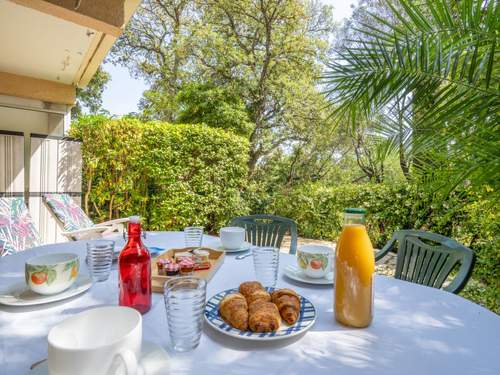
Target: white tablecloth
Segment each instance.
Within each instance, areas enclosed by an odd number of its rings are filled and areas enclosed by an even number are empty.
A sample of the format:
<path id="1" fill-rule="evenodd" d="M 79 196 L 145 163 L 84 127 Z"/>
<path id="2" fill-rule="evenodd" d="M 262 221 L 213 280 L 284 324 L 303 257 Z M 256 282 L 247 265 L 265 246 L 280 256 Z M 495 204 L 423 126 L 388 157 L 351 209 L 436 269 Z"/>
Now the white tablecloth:
<path id="1" fill-rule="evenodd" d="M 280 274 L 278 285 L 292 287 L 312 301 L 317 308 L 318 318 L 314 327 L 304 335 L 279 342 L 256 343 L 243 341 L 225 336 L 205 325 L 200 345 L 194 352 L 183 354 L 171 353 L 171 374 L 338 374 L 454 374 L 500 374 L 500 318 L 495 314 L 458 296 L 442 291 L 384 277 L 375 277 L 375 319 L 368 329 L 352 329 L 343 327 L 335 322 L 332 309 L 333 292 L 331 287 L 305 285 L 292 282 Z M 26 375 L 32 363 L 47 357 L 46 335 L 51 327 L 67 317 L 93 307 L 117 303 L 117 274 L 115 269 L 107 282 L 95 284 L 87 293 L 68 300 L 41 306 L 19 308 L 0 306 L 0 375 Z M 29 257 L 53 251 L 77 252 L 83 257 L 85 253 L 85 242 L 74 242 L 41 247 L 0 259 L 0 291 L 10 284 L 24 278 L 24 261 Z M 237 286 L 240 282 L 254 279 L 252 259 L 235 260 L 233 255 L 227 255 L 224 264 L 208 285 L 208 297 L 224 289 Z M 144 317 L 144 338 L 168 349 L 165 312 L 162 295 L 154 294 L 152 309 Z M 145 243 L 150 246 L 183 247 L 183 234 L 176 232 L 149 233 Z M 295 256 L 281 254 L 280 269 L 295 262 Z M 219 240 L 205 236 L 205 244 L 214 246 Z M 118 246 L 122 246 L 124 241 L 118 240 Z M 83 261 L 82 272 L 87 272 Z"/>

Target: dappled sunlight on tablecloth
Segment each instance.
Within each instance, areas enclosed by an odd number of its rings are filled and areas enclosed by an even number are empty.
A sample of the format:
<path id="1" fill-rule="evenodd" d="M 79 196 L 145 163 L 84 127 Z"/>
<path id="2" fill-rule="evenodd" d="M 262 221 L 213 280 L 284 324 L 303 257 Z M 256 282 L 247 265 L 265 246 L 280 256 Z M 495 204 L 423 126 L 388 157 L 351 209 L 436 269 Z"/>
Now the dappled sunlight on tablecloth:
<path id="1" fill-rule="evenodd" d="M 221 365 L 225 365 L 237 363 L 240 361 L 244 361 L 250 354 L 250 352 L 240 351 L 236 351 L 227 348 L 223 348 L 217 352 L 212 358 L 215 363 Z"/>
<path id="2" fill-rule="evenodd" d="M 450 354 L 455 353 L 466 354 L 470 352 L 458 343 L 449 344 L 442 341 L 429 339 L 415 338 L 414 341 L 417 346 L 425 351 L 434 354 L 439 353 L 446 354 Z"/>
<path id="3" fill-rule="evenodd" d="M 308 332 L 308 345 L 297 347 L 291 349 L 296 356 L 303 362 L 308 363 L 312 366 L 318 366 L 323 359 L 323 366 L 328 365 L 324 360 L 338 362 L 349 367 L 360 368 L 368 368 L 374 366 L 373 359 L 370 355 L 373 345 L 376 345 L 377 340 L 376 336 L 365 331 L 357 331 L 355 336 L 349 330 L 343 331 Z"/>

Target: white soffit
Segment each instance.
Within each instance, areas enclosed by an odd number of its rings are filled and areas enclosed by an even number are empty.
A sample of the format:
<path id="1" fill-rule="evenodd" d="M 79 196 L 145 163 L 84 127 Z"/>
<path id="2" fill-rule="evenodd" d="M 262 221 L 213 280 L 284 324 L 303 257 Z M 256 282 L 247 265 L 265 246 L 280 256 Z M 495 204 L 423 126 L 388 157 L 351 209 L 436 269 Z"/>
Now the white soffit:
<path id="1" fill-rule="evenodd" d="M 93 30 L 37 11 L 5 0 L 0 0 L 0 72 L 4 72 L 69 84 L 75 83 L 76 76 L 93 38 L 97 33 Z"/>

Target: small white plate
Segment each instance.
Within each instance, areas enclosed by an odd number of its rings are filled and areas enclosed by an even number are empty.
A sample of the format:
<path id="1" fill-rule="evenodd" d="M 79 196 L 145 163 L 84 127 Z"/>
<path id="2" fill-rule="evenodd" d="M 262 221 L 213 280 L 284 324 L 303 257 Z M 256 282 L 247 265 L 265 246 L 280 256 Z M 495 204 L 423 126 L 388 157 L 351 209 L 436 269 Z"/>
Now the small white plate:
<path id="1" fill-rule="evenodd" d="M 286 276 L 296 281 L 312 284 L 321 285 L 329 285 L 333 284 L 333 272 L 327 274 L 326 277 L 320 278 L 312 278 L 305 275 L 303 273 L 301 270 L 294 266 L 289 266 L 285 267 L 284 273 Z"/>
<path id="2" fill-rule="evenodd" d="M 63 300 L 85 292 L 92 286 L 92 282 L 88 275 L 79 275 L 73 285 L 66 290 L 60 293 L 52 295 L 43 295 L 35 293 L 29 289 L 24 281 L 18 282 L 8 287 L 6 291 L 0 291 L 0 304 L 12 306 L 27 306 L 43 304 Z"/>
<path id="3" fill-rule="evenodd" d="M 141 351 L 141 357 L 139 362 L 144 371 L 142 375 L 164 375 L 170 373 L 169 368 L 169 356 L 163 348 L 158 345 L 148 341 L 143 341 Z M 27 375 L 48 375 L 48 363 L 46 361 L 36 366 L 33 370 L 28 371 Z"/>
<path id="4" fill-rule="evenodd" d="M 244 242 L 242 246 L 240 248 L 236 249 L 227 249 L 225 248 L 221 245 L 216 248 L 216 250 L 223 251 L 227 252 L 225 253 L 230 253 L 246 251 L 250 250 L 250 249 L 252 246 L 252 244 L 248 242 Z"/>

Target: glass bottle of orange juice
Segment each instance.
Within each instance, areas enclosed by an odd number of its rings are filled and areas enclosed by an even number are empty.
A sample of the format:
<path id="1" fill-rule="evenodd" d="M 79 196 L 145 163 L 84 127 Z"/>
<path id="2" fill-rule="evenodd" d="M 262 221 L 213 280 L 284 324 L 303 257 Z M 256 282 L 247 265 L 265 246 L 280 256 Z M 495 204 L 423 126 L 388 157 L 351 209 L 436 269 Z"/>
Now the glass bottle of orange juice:
<path id="1" fill-rule="evenodd" d="M 336 320 L 344 325 L 361 328 L 366 327 L 371 323 L 373 315 L 373 276 L 375 266 L 373 248 L 365 227 L 365 210 L 358 208 L 347 208 L 344 213 L 344 225 L 336 249 L 334 296 L 334 308 Z"/>

